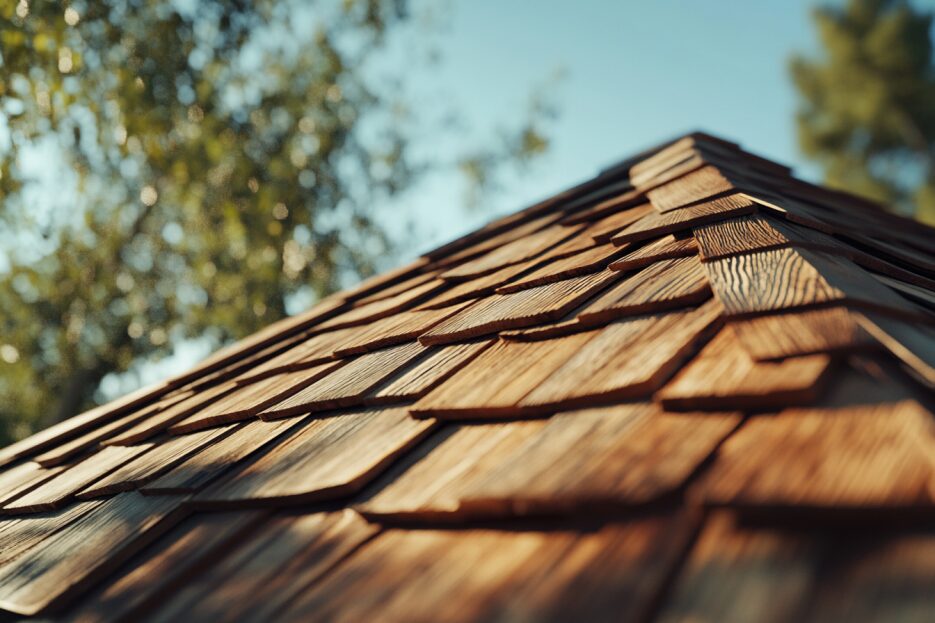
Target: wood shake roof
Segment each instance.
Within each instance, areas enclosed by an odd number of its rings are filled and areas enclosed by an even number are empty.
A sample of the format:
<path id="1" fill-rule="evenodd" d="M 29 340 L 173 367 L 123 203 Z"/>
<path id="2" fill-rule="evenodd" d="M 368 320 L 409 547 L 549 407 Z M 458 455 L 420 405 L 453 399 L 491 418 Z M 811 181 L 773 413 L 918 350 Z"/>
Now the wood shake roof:
<path id="1" fill-rule="evenodd" d="M 592 180 L 500 220 L 220 351 L 188 372 L 103 405 L 0 450 L 0 611 L 65 620 L 522 621 L 932 621 L 935 607 L 935 231 L 890 214 L 862 199 L 799 181 L 786 169 L 715 137 L 694 133 L 606 170 Z"/>

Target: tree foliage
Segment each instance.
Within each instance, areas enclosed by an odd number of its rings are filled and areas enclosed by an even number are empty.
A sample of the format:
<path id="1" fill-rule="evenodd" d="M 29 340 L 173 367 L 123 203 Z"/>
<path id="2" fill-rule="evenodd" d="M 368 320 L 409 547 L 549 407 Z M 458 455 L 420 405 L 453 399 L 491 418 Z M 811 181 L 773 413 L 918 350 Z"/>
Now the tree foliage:
<path id="1" fill-rule="evenodd" d="M 792 77 L 801 97 L 798 117 L 799 142 L 804 152 L 824 166 L 828 184 L 865 195 L 935 224 L 935 67 L 932 54 L 932 12 L 918 10 L 905 0 L 848 0 L 844 6 L 822 8 L 813 13 L 824 55 L 821 59 L 794 58 L 791 65 Z"/>
<path id="2" fill-rule="evenodd" d="M 424 167 L 412 156 L 400 96 L 377 87 L 370 67 L 410 16 L 406 0 L 350 0 L 310 3 L 267 0 L 169 0 L 53 1 L 0 0 L 0 149 L 0 443 L 74 413 L 91 403 L 102 378 L 168 355 L 176 343 L 198 336 L 209 336 L 216 344 L 251 332 L 285 315 L 290 302 L 309 302 L 335 289 L 350 275 L 368 274 L 391 245 L 373 218 L 373 206 L 410 187 Z M 535 125 L 522 124 L 536 150 L 542 149 Z"/>

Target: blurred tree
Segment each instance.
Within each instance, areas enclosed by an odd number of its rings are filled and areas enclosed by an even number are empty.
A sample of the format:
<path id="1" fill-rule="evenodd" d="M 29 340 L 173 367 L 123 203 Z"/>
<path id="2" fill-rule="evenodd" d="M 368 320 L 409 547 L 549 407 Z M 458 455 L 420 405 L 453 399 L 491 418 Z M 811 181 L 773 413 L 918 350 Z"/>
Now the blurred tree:
<path id="1" fill-rule="evenodd" d="M 805 154 L 817 160 L 825 169 L 827 182 L 831 185 L 870 197 L 930 223 L 935 223 L 935 68 L 933 62 L 931 34 L 932 13 L 918 10 L 905 0 L 848 0 L 843 7 L 827 7 L 816 10 L 814 18 L 825 54 L 823 59 L 812 60 L 797 56 L 791 62 L 791 74 L 801 97 L 798 119 L 799 142 Z"/>
<path id="2" fill-rule="evenodd" d="M 391 35 L 410 19 L 407 0 L 338 0 L 310 3 L 267 0 L 171 0 L 53 1 L 0 0 L 0 205 L 0 444 L 77 412 L 93 402 L 103 377 L 170 354 L 174 343 L 206 335 L 216 344 L 251 332 L 285 315 L 290 300 L 313 301 L 352 277 L 373 271 L 375 258 L 386 257 L 390 243 L 374 221 L 372 207 L 409 187 L 425 167 L 413 155 L 405 124 L 406 101 L 377 87 L 370 68 L 387 48 Z M 523 120 L 508 150 L 468 158 L 494 162 L 527 157 L 543 150 L 544 141 L 535 122 Z"/>

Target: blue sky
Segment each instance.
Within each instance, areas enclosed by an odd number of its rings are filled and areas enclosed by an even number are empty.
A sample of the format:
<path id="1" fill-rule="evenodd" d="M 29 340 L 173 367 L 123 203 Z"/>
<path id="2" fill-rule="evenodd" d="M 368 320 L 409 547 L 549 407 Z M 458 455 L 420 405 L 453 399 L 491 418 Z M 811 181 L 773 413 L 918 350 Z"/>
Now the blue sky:
<path id="1" fill-rule="evenodd" d="M 750 150 L 794 166 L 799 175 L 812 178 L 818 174 L 798 154 L 794 125 L 795 94 L 787 73 L 788 58 L 795 52 L 815 53 L 817 44 L 809 13 L 815 3 L 803 0 L 633 1 L 479 0 L 452 2 L 448 28 L 440 44 L 443 60 L 438 72 L 423 77 L 452 97 L 473 127 L 483 128 L 521 113 L 529 93 L 559 68 L 566 75 L 554 88 L 560 116 L 552 128 L 550 152 L 521 178 L 512 178 L 482 211 L 465 212 L 457 173 L 437 175 L 405 199 L 422 224 L 414 245 L 404 252 L 410 257 L 474 227 L 500 213 L 513 211 L 590 176 L 603 166 L 659 141 L 693 129 L 703 129 L 737 141 Z M 437 146 L 441 157 L 449 146 L 442 143 Z"/>
<path id="2" fill-rule="evenodd" d="M 521 118 L 531 92 L 543 84 L 554 84 L 553 98 L 561 112 L 550 131 L 551 150 L 522 175 L 508 176 L 503 187 L 478 209 L 465 209 L 462 174 L 448 167 L 441 170 L 389 205 L 375 207 L 375 216 L 401 244 L 398 256 L 385 258 L 386 268 L 397 265 L 505 213 L 512 212 L 596 174 L 599 169 L 662 140 L 699 128 L 739 142 L 747 149 L 793 166 L 800 176 L 815 178 L 819 173 L 797 153 L 794 117 L 796 97 L 786 69 L 792 52 L 815 53 L 818 48 L 809 13 L 815 3 L 806 0 L 628 1 L 592 0 L 452 0 L 442 12 L 444 27 L 435 37 L 442 60 L 434 69 L 415 68 L 411 73 L 415 120 L 430 126 L 439 107 L 452 102 L 466 122 L 467 133 L 430 136 L 420 148 L 442 161 L 452 160 L 466 137 L 482 144 L 496 125 Z M 177 344 L 176 355 L 138 370 L 147 383 L 186 368 L 208 353 L 198 340 Z M 384 61 L 391 67 L 408 66 L 421 42 L 404 41 Z M 116 377 L 105 379 L 105 394 L 121 393 Z M 557 84 L 549 80 L 558 69 L 565 75 Z"/>

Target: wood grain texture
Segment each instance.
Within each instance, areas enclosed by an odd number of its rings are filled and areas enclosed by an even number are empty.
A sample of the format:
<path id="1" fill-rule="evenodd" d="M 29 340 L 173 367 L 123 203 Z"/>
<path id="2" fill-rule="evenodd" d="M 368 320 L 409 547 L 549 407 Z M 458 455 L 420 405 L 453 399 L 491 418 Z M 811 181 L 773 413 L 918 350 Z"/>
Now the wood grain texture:
<path id="1" fill-rule="evenodd" d="M 678 239 L 671 235 L 667 235 L 642 246 L 632 249 L 626 246 L 627 252 L 621 258 L 614 261 L 609 265 L 610 270 L 627 271 L 633 271 L 648 266 L 661 260 L 693 256 L 698 254 L 698 246 L 693 237 Z"/>
<path id="2" fill-rule="evenodd" d="M 378 527 L 367 523 L 351 511 L 330 513 L 316 513 L 293 517 L 277 517 L 267 523 L 231 554 L 191 580 L 171 601 L 151 610 L 152 616 L 146 620 L 173 622 L 181 620 L 229 620 L 235 611 L 237 620 L 261 622 L 275 620 L 287 604 L 369 539 L 378 531 Z"/>
<path id="3" fill-rule="evenodd" d="M 493 293 L 498 287 L 511 281 L 530 270 L 539 264 L 541 260 L 537 258 L 509 265 L 484 275 L 475 277 L 468 280 L 451 284 L 448 288 L 426 302 L 419 309 L 429 310 L 434 309 L 448 308 L 457 303 L 477 299 Z"/>
<path id="4" fill-rule="evenodd" d="M 645 620 L 655 596 L 690 534 L 686 523 L 667 518 L 649 518 L 607 525 L 593 532 L 513 530 L 390 530 L 370 542 L 321 582 L 305 592 L 280 616 L 282 621 L 448 621 L 452 622 L 526 620 L 621 622 Z"/>
<path id="5" fill-rule="evenodd" d="M 522 411 L 518 406 L 519 401 L 568 360 L 596 334 L 592 332 L 539 342 L 497 342 L 448 380 L 414 404 L 410 410 L 415 417 L 453 418 L 506 417 L 516 415 Z"/>
<path id="6" fill-rule="evenodd" d="M 431 296 L 442 290 L 445 286 L 442 281 L 436 279 L 414 287 L 393 296 L 354 307 L 331 319 L 315 326 L 316 331 L 331 331 L 342 328 L 360 326 L 379 319 L 414 307 Z"/>
<path id="7" fill-rule="evenodd" d="M 735 185 L 716 167 L 708 165 L 646 192 L 647 197 L 658 212 L 664 213 L 703 201 L 712 197 L 729 193 L 736 190 Z"/>
<path id="8" fill-rule="evenodd" d="M 703 163 L 703 157 L 695 144 L 686 144 L 682 139 L 668 147 L 664 148 L 647 158 L 633 165 L 630 170 L 631 181 L 636 188 L 645 188 L 649 186 L 656 186 L 660 184 L 655 182 L 656 178 L 670 170 L 692 160 L 699 164 L 694 168 L 699 168 Z"/>
<path id="9" fill-rule="evenodd" d="M 239 385 L 247 385 L 276 374 L 314 367 L 334 360 L 334 351 L 363 331 L 364 327 L 349 327 L 304 336 L 292 347 L 278 355 L 259 364 L 247 368 L 233 379 Z M 396 315 L 383 319 L 377 320 L 367 325 L 369 327 L 397 317 Z"/>
<path id="10" fill-rule="evenodd" d="M 365 400 L 366 404 L 386 404 L 416 400 L 447 379 L 493 344 L 491 340 L 485 341 L 451 345 L 433 348 L 426 357 L 413 366 L 399 372 L 385 381 L 382 385 L 372 390 Z"/>
<path id="11" fill-rule="evenodd" d="M 170 438 L 154 445 L 151 450 L 112 470 L 105 476 L 84 488 L 75 496 L 80 499 L 87 499 L 112 495 L 119 492 L 134 490 L 172 468 L 200 450 L 222 438 L 233 430 L 233 425 Z"/>
<path id="12" fill-rule="evenodd" d="M 579 253 L 555 260 L 496 288 L 496 292 L 500 294 L 506 294 L 578 276 L 601 271 L 613 260 L 623 254 L 625 250 L 613 245 L 605 244 L 587 249 Z"/>
<path id="13" fill-rule="evenodd" d="M 534 216 L 519 213 L 498 219 L 464 237 L 459 241 L 454 241 L 428 254 L 434 259 L 431 265 L 433 269 L 446 269 L 480 256 L 485 253 L 543 229 L 559 221 L 563 215 L 559 212 L 549 212 Z M 440 254 L 445 248 L 452 248 L 452 244 L 460 248 L 450 253 Z M 471 243 L 464 244 L 469 238 Z"/>
<path id="14" fill-rule="evenodd" d="M 694 236 L 698 243 L 702 261 L 709 261 L 748 252 L 793 247 L 825 251 L 851 257 L 857 254 L 845 244 L 823 233 L 786 222 L 766 215 L 755 214 L 704 225 L 694 229 Z"/>
<path id="15" fill-rule="evenodd" d="M 718 409 L 761 409 L 810 404 L 817 400 L 832 369 L 832 358 L 826 354 L 795 357 L 773 362 L 758 362 L 751 358 L 729 328 L 721 330 L 701 352 L 655 395 L 655 399 L 669 410 Z"/>
<path id="16" fill-rule="evenodd" d="M 418 271 L 404 279 L 386 287 L 381 288 L 365 296 L 353 299 L 355 306 L 361 306 L 398 295 L 415 287 L 420 286 L 432 280 L 437 278 L 438 272 L 429 270 L 427 271 Z"/>
<path id="17" fill-rule="evenodd" d="M 845 306 L 836 306 L 831 308 L 778 313 L 753 318 L 730 321 L 727 325 L 753 360 L 766 361 L 806 355 L 855 352 L 872 349 L 875 345 L 868 333 L 860 327 L 857 321 L 859 314 L 849 311 Z"/>
<path id="18" fill-rule="evenodd" d="M 645 197 L 641 192 L 633 188 L 629 181 L 622 183 L 618 186 L 619 192 L 611 193 L 611 196 L 587 208 L 572 213 L 561 220 L 565 224 L 572 224 L 592 222 L 611 214 L 617 213 L 645 203 Z"/>
<path id="19" fill-rule="evenodd" d="M 587 230 L 593 241 L 600 244 L 604 244 L 610 241 L 613 236 L 624 229 L 655 212 L 652 206 L 647 203 L 643 203 L 619 212 L 612 213 L 594 224 Z"/>
<path id="20" fill-rule="evenodd" d="M 711 291 L 706 274 L 696 256 L 658 261 L 609 289 L 578 313 L 578 319 L 585 323 L 604 322 L 618 318 L 688 306 L 700 303 L 711 297 Z"/>
<path id="21" fill-rule="evenodd" d="M 91 429 L 105 424 L 115 417 L 150 401 L 158 399 L 161 395 L 169 391 L 168 385 L 163 382 L 141 388 L 118 399 L 91 409 L 47 428 L 31 436 L 0 449 L 0 468 L 21 458 L 29 457 L 64 441 L 75 437 Z"/>
<path id="22" fill-rule="evenodd" d="M 273 444 L 278 443 L 287 432 L 306 423 L 306 419 L 285 419 L 271 422 L 256 420 L 235 427 L 229 434 L 213 438 L 202 448 L 180 462 L 173 462 L 166 473 L 142 485 L 140 489 L 144 494 L 174 494 L 196 492 L 248 457 Z"/>
<path id="23" fill-rule="evenodd" d="M 472 300 L 464 303 L 447 306 L 440 309 L 422 310 L 418 309 L 401 313 L 373 323 L 365 327 L 361 327 L 334 349 L 334 356 L 343 358 L 413 341 L 443 320 L 451 316 L 472 304 Z"/>
<path id="24" fill-rule="evenodd" d="M 269 407 L 279 403 L 337 370 L 345 364 L 333 361 L 309 368 L 291 372 L 283 372 L 237 389 L 169 427 L 168 431 L 172 434 L 184 434 L 253 418 Z"/>
<path id="25" fill-rule="evenodd" d="M 0 474 L 0 508 L 4 504 L 11 501 L 53 477 L 63 470 L 66 466 L 58 466 L 50 468 L 45 468 L 29 460 L 18 464 L 6 467 Z"/>
<path id="26" fill-rule="evenodd" d="M 487 226 L 216 353 L 193 369 L 0 451 L 0 604 L 55 620 L 365 620 L 386 621 L 535 620 L 876 621 L 932 619 L 931 520 L 935 515 L 935 254 L 932 230 L 859 198 L 793 179 L 788 169 L 698 132 L 611 165 L 591 180 Z"/>
<path id="27" fill-rule="evenodd" d="M 376 492 L 356 508 L 372 519 L 405 519 L 409 521 L 464 520 L 534 514 L 577 514 L 651 503 L 667 496 L 683 486 L 686 481 L 740 421 L 739 415 L 719 413 L 667 414 L 651 403 L 632 404 L 559 413 L 547 420 L 534 420 L 500 423 L 455 425 L 439 432 L 401 465 L 387 474 L 384 484 L 376 483 Z"/>
<path id="28" fill-rule="evenodd" d="M 45 539 L 63 529 L 68 525 L 99 506 L 99 501 L 78 503 L 70 505 L 66 508 L 60 510 L 13 518 L 3 518 L 0 522 L 0 572 L 39 544 Z"/>
<path id="29" fill-rule="evenodd" d="M 0 510 L 1 514 L 21 514 L 42 512 L 60 508 L 74 499 L 76 493 L 89 485 L 103 478 L 124 464 L 151 450 L 152 444 L 145 444 L 140 446 L 118 446 L 104 447 L 23 495 L 8 503 Z"/>
<path id="30" fill-rule="evenodd" d="M 931 414 L 914 401 L 906 401 L 839 408 L 809 409 L 787 409 L 774 416 L 753 416 L 726 442 L 698 491 L 698 498 L 708 505 L 739 507 L 850 509 L 908 508 L 932 505 L 935 470 L 931 455 L 935 447 Z"/>
<path id="31" fill-rule="evenodd" d="M 638 176 L 634 183 L 640 192 L 645 193 L 658 187 L 662 186 L 700 169 L 707 164 L 703 156 L 696 151 L 692 150 L 681 154 L 664 163 L 660 162 L 651 170 L 646 170 Z"/>
<path id="32" fill-rule="evenodd" d="M 150 439 L 164 431 L 177 422 L 183 420 L 196 411 L 209 405 L 236 389 L 237 385 L 231 381 L 209 388 L 205 389 L 165 409 L 161 410 L 119 434 L 104 440 L 103 444 L 109 446 L 125 446 L 134 445 Z"/>
<path id="33" fill-rule="evenodd" d="M 699 347 L 719 325 L 720 307 L 710 302 L 694 310 L 649 316 L 615 322 L 602 329 L 583 347 L 519 402 L 520 407 L 537 408 L 587 406 L 596 403 L 629 399 L 646 398 L 663 384 Z"/>
<path id="34" fill-rule="evenodd" d="M 435 423 L 411 418 L 405 408 L 358 411 L 312 420 L 270 450 L 196 496 L 195 500 L 200 506 L 221 507 L 267 504 L 291 504 L 343 497 L 358 490 L 384 470 L 391 462 L 430 432 Z"/>
<path id="35" fill-rule="evenodd" d="M 133 554 L 149 543 L 181 518 L 178 498 L 145 498 L 135 492 L 115 497 L 92 508 L 10 562 L 0 566 L 0 607 L 22 615 L 33 615 L 55 607 L 59 608 L 93 582 L 113 570 Z"/>
<path id="36" fill-rule="evenodd" d="M 48 450 L 37 456 L 32 460 L 45 467 L 51 467 L 62 464 L 85 451 L 96 446 L 102 441 L 142 421 L 160 410 L 161 406 L 157 403 L 119 417 L 106 424 L 95 428 L 69 441 Z"/>
<path id="37" fill-rule="evenodd" d="M 679 490 L 740 422 L 740 414 L 716 413 L 665 413 L 650 402 L 566 412 L 555 415 L 510 456 L 479 477 L 473 478 L 459 493 L 461 511 L 471 515 L 491 516 L 564 513 L 573 515 L 593 510 L 644 505 L 660 500 Z"/>
<path id="38" fill-rule="evenodd" d="M 743 194 L 732 194 L 710 200 L 663 214 L 655 212 L 649 214 L 612 237 L 612 242 L 617 245 L 647 240 L 697 227 L 701 225 L 755 212 L 754 203 Z"/>
<path id="39" fill-rule="evenodd" d="M 363 354 L 350 360 L 346 364 L 296 393 L 268 407 L 258 414 L 261 419 L 275 419 L 309 412 L 357 405 L 361 404 L 368 393 L 388 378 L 427 353 L 426 347 L 414 342 Z"/>
<path id="40" fill-rule="evenodd" d="M 878 531 L 820 528 L 793 531 L 773 528 L 737 525 L 727 514 L 717 513 L 707 524 L 693 548 L 657 620 L 666 623 L 689 621 L 721 621 L 727 623 L 754 621 L 848 621 L 859 623 L 886 621 L 925 622 L 935 606 L 935 593 L 930 589 L 935 573 L 935 538 L 930 531 Z"/>
<path id="41" fill-rule="evenodd" d="M 704 263 L 713 291 L 729 315 L 740 317 L 778 311 L 820 306 L 846 302 L 870 309 L 880 309 L 914 319 L 926 319 L 925 314 L 881 284 L 868 273 L 845 258 L 799 249 L 784 248 L 740 255 Z"/>
<path id="42" fill-rule="evenodd" d="M 450 519 L 465 519 L 460 504 L 463 493 L 472 481 L 483 478 L 498 466 L 513 459 L 519 449 L 545 426 L 547 420 L 522 420 L 518 421 L 473 424 L 449 424 L 439 430 L 373 484 L 373 490 L 354 508 L 368 518 L 375 520 L 397 519 L 431 521 Z"/>
<path id="43" fill-rule="evenodd" d="M 573 278 L 508 294 L 492 296 L 440 323 L 418 338 L 425 345 L 450 343 L 490 334 L 504 329 L 525 327 L 552 320 L 557 320 L 620 278 L 619 273 L 605 270 L 600 272 Z"/>
<path id="44" fill-rule="evenodd" d="M 477 258 L 450 269 L 441 274 L 440 278 L 449 281 L 462 281 L 497 271 L 508 265 L 514 264 L 532 259 L 578 233 L 583 228 L 579 226 L 566 226 L 558 224 L 517 239 L 509 243 L 494 249 Z"/>
<path id="45" fill-rule="evenodd" d="M 68 613 L 67 620 L 77 623 L 103 623 L 116 620 L 136 620 L 155 610 L 173 596 L 175 592 L 204 572 L 210 565 L 215 564 L 242 538 L 249 538 L 249 532 L 264 517 L 260 511 L 234 511 L 236 512 L 199 514 L 188 518 L 167 532 L 154 543 L 122 566 L 112 581 L 83 597 Z"/>

